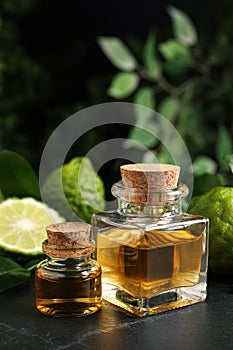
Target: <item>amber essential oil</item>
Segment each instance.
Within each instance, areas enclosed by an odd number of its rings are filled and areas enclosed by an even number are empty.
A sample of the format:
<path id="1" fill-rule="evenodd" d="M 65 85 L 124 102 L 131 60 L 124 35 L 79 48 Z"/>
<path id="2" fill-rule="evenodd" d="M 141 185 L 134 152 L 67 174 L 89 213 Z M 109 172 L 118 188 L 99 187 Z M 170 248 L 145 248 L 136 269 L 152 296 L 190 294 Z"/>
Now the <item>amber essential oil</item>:
<path id="1" fill-rule="evenodd" d="M 104 270 L 104 281 L 112 283 L 116 286 L 124 286 L 124 290 L 136 298 L 150 298 L 157 294 L 173 288 L 194 286 L 198 282 L 199 278 L 202 252 L 202 236 L 196 236 L 187 230 L 180 230 L 171 232 L 161 231 L 151 231 L 144 233 L 135 231 L 129 232 L 128 243 L 125 239 L 121 242 L 125 232 L 122 234 L 121 230 L 114 229 L 104 235 L 99 234 L 98 239 L 98 244 L 101 248 L 97 250 L 98 259 Z M 113 245 L 112 235 L 114 237 L 115 247 Z M 117 239 L 117 234 L 118 232 L 119 238 Z"/>
<path id="2" fill-rule="evenodd" d="M 37 295 L 36 300 L 36 306 L 39 311 L 45 314 L 53 316 L 80 316 L 87 315 L 96 311 L 101 307 L 101 271 L 100 266 L 91 266 L 90 270 L 87 274 L 87 264 L 81 263 L 84 268 L 82 272 L 80 268 L 77 272 L 77 266 L 80 266 L 80 261 L 76 259 L 72 260 L 72 265 L 66 260 L 53 259 L 53 261 L 48 262 L 47 260 L 39 265 L 36 272 L 36 291 Z M 59 266 L 60 271 L 62 265 L 64 270 L 62 272 L 55 269 Z"/>
<path id="3" fill-rule="evenodd" d="M 85 316 L 99 310 L 102 304 L 101 273 L 101 268 L 98 262 L 92 258 L 92 254 L 94 247 L 89 241 L 90 225 L 82 223 L 60 223 L 62 224 L 51 225 L 47 227 L 48 240 L 43 243 L 43 249 L 48 257 L 37 266 L 35 275 L 36 297 L 36 306 L 39 311 L 46 315 L 59 317 L 68 316 Z"/>

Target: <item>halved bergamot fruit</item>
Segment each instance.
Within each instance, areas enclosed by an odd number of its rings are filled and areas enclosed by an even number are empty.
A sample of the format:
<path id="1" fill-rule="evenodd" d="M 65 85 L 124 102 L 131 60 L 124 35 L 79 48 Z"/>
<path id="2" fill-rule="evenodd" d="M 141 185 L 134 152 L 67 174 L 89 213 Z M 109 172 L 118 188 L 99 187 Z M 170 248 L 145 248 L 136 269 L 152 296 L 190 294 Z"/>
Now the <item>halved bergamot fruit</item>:
<path id="1" fill-rule="evenodd" d="M 17 199 L 13 198 L 3 201 L 0 205 L 0 247 L 3 251 L 28 255 L 37 255 L 42 253 L 42 243 L 46 238 L 46 226 L 51 224 L 66 221 L 55 210 L 48 207 L 47 205 L 32 198 Z"/>

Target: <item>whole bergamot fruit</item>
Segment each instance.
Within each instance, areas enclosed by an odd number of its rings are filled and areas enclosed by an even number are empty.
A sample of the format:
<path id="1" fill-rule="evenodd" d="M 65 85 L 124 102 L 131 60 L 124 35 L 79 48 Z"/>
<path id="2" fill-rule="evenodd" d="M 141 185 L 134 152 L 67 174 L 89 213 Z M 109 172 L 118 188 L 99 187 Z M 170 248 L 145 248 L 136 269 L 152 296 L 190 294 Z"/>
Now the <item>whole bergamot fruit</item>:
<path id="1" fill-rule="evenodd" d="M 98 211 L 102 211 L 104 208 L 104 185 L 101 179 L 95 171 L 90 160 L 85 157 L 74 157 L 71 161 L 60 168 L 55 169 L 49 176 L 42 187 L 42 196 L 44 201 L 49 205 L 55 209 L 68 220 L 77 220 L 77 217 L 86 222 L 90 223 L 91 221 L 92 214 Z"/>
<path id="2" fill-rule="evenodd" d="M 209 265 L 210 271 L 218 273 L 233 273 L 233 187 L 226 187 L 218 186 L 204 194 L 193 198 L 188 211 L 193 214 L 198 214 L 210 218 L 209 241 Z"/>

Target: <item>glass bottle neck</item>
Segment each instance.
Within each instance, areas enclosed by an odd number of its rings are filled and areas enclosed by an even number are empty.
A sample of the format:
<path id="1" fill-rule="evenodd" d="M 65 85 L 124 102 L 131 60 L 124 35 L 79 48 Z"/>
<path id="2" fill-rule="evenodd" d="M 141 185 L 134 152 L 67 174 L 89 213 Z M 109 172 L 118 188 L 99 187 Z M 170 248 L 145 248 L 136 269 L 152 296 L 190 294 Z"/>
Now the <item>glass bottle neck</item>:
<path id="1" fill-rule="evenodd" d="M 156 217 L 180 215 L 182 214 L 182 204 L 180 200 L 175 203 L 164 205 L 153 205 L 135 204 L 131 203 L 118 199 L 118 210 L 121 215 L 146 216 L 151 216 Z"/>
<path id="2" fill-rule="evenodd" d="M 87 254 L 79 257 L 73 258 L 60 258 L 49 256 L 47 256 L 48 261 L 51 266 L 58 267 L 71 267 L 86 263 L 91 260 L 91 254 Z"/>
<path id="3" fill-rule="evenodd" d="M 149 217 L 147 216 L 156 217 L 164 217 L 177 216 L 182 214 L 182 199 L 188 195 L 188 189 L 186 185 L 180 185 L 175 189 L 154 189 L 147 192 L 143 192 L 139 189 L 131 188 L 125 188 L 120 181 L 119 183 L 113 185 L 112 190 L 113 195 L 118 198 L 118 210 L 121 215 L 134 216 Z"/>

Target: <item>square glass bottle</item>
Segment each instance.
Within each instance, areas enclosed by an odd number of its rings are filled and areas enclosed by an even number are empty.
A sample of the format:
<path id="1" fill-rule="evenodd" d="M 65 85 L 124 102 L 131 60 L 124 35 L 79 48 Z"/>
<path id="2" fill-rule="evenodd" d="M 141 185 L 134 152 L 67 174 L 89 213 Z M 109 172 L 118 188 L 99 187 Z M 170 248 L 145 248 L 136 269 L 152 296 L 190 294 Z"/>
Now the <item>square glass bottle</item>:
<path id="1" fill-rule="evenodd" d="M 206 299 L 207 291 L 208 230 L 208 219 L 182 212 L 182 199 L 188 195 L 188 187 L 182 184 L 177 185 L 180 167 L 172 165 L 150 164 L 130 164 L 121 167 L 122 182 L 114 184 L 112 188 L 113 195 L 118 198 L 119 207 L 117 211 L 101 212 L 93 215 L 92 228 L 93 237 L 96 241 L 96 257 L 102 268 L 102 295 L 105 300 L 137 316 L 144 316 L 196 303 Z"/>

